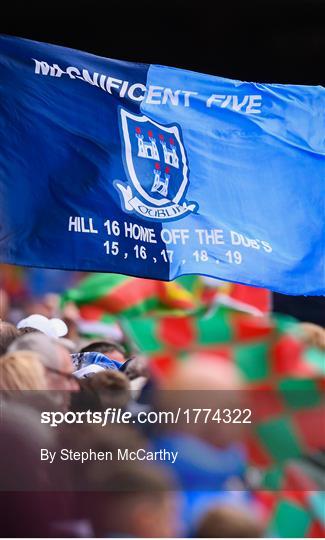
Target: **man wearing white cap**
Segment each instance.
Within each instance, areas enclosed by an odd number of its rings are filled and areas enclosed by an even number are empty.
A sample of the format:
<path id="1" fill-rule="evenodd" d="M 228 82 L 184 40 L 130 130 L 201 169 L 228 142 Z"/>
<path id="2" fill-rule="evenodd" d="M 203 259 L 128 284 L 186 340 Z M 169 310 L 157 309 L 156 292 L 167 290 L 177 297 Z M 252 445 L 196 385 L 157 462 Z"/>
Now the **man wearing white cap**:
<path id="1" fill-rule="evenodd" d="M 59 318 L 55 318 L 49 319 L 43 315 L 39 314 L 33 314 L 22 320 L 17 324 L 17 329 L 21 331 L 21 334 L 29 333 L 33 331 L 37 331 L 42 333 L 53 339 L 59 340 L 60 344 L 64 347 L 71 353 L 76 352 L 76 347 L 75 343 L 71 340 L 63 337 L 67 334 L 68 328 L 65 322 Z"/>

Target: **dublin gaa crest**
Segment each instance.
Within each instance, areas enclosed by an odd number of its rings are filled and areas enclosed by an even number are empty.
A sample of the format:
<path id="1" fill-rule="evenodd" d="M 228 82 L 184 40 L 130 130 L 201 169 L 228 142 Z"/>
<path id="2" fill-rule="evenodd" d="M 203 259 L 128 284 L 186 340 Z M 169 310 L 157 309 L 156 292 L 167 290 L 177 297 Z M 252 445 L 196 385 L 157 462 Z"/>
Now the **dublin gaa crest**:
<path id="1" fill-rule="evenodd" d="M 124 210 L 128 212 L 134 212 L 148 219 L 155 219 L 161 221 L 179 219 L 192 212 L 196 211 L 198 207 L 197 203 L 185 201 L 185 196 L 189 183 L 189 172 L 186 153 L 183 144 L 179 127 L 175 125 L 162 126 L 145 116 L 132 114 L 121 108 L 120 113 L 120 129 L 124 151 L 124 163 L 129 183 L 123 183 L 117 180 L 113 182 L 120 195 Z"/>

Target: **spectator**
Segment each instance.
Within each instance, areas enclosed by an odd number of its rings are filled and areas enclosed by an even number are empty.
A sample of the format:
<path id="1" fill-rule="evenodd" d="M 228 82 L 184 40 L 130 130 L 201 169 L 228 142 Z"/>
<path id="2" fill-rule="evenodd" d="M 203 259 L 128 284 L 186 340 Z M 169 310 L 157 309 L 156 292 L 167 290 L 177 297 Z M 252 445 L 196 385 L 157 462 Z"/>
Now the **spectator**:
<path id="1" fill-rule="evenodd" d="M 263 536 L 264 528 L 262 524 L 259 520 L 255 519 L 248 513 L 242 509 L 229 506 L 221 506 L 209 509 L 200 520 L 196 530 L 194 533 L 194 537 L 203 538 L 258 538 Z"/>
<path id="2" fill-rule="evenodd" d="M 89 344 L 81 349 L 80 353 L 90 352 L 94 352 L 101 353 L 113 360 L 115 360 L 121 363 L 124 363 L 126 359 L 124 347 L 118 343 L 106 341 L 97 341 Z"/>
<path id="3" fill-rule="evenodd" d="M 89 368 L 94 365 L 102 367 L 104 369 L 108 369 L 119 370 L 123 364 L 115 360 L 110 359 L 105 355 L 101 353 L 93 352 L 86 352 L 82 353 L 72 353 L 71 357 L 74 367 L 76 371 L 75 373 L 78 378 L 82 378 L 89 375 L 92 370 L 89 371 L 88 369 L 84 370 L 84 368 Z"/>
<path id="4" fill-rule="evenodd" d="M 62 346 L 58 340 L 52 339 L 45 335 L 37 333 L 31 333 L 21 336 L 12 343 L 10 347 L 10 352 L 24 350 L 37 352 L 44 367 L 46 372 L 46 377 L 48 389 L 52 390 L 69 391 L 74 391 L 79 389 L 79 385 L 73 375 L 73 366 L 71 358 L 67 350 Z"/>
<path id="5" fill-rule="evenodd" d="M 80 380 L 80 393 L 73 395 L 73 407 L 77 410 L 81 410 L 85 408 L 93 410 L 104 410 L 108 407 L 125 409 L 130 399 L 130 386 L 127 377 L 122 373 L 117 370 L 106 369 L 89 377 Z"/>
<path id="6" fill-rule="evenodd" d="M 65 486 L 64 479 L 57 474 L 57 469 L 45 463 L 41 464 L 39 457 L 41 448 L 56 450 L 56 443 L 55 432 L 40 424 L 39 413 L 25 404 L 3 401 L 1 405 L 0 440 L 0 470 L 1 486 L 0 493 L 1 537 L 31 537 L 48 538 L 50 534 L 50 525 L 54 520 L 65 519 L 69 517 L 68 498 L 64 492 Z M 55 493 L 51 490 L 53 477 L 62 487 L 62 493 Z"/>
<path id="7" fill-rule="evenodd" d="M 20 336 L 31 333 L 41 333 L 40 331 L 35 328 L 26 326 L 18 329 L 19 335 Z"/>
<path id="8" fill-rule="evenodd" d="M 0 358 L 0 390 L 6 395 L 16 391 L 33 390 L 45 390 L 47 386 L 45 371 L 39 357 L 36 353 L 25 351 L 18 351 L 13 353 L 9 353 L 1 357 Z"/>
<path id="9" fill-rule="evenodd" d="M 148 467 L 142 464 L 134 464 L 130 467 L 118 471 L 110 477 L 107 488 L 109 492 L 103 494 L 99 501 L 97 518 L 94 522 L 95 531 L 102 536 L 146 538 L 173 538 L 179 534 L 179 524 L 178 520 L 179 510 L 177 497 L 173 489 L 175 489 L 173 480 L 165 471 L 153 466 Z"/>
<path id="10" fill-rule="evenodd" d="M 6 353 L 7 350 L 11 343 L 19 336 L 19 332 L 15 326 L 7 322 L 1 321 L 0 319 L 0 356 Z"/>
<path id="11" fill-rule="evenodd" d="M 245 489 L 246 456 L 244 447 L 241 442 L 243 434 L 241 425 L 230 423 L 216 423 L 211 419 L 206 422 L 187 422 L 185 417 L 179 419 L 177 425 L 171 423 L 157 426 L 154 438 L 155 449 L 163 448 L 179 453 L 177 460 L 171 467 L 184 491 L 184 504 L 182 516 L 183 534 L 188 535 L 197 522 L 196 515 L 201 514 L 215 502 L 217 497 L 228 495 L 231 504 L 240 499 L 243 504 L 249 495 Z M 221 359 L 215 357 L 213 361 L 202 353 L 197 353 L 188 358 L 186 362 L 178 362 L 167 380 L 161 381 L 161 392 L 154 394 L 154 404 L 161 410 L 184 410 L 198 407 L 204 410 L 214 410 L 237 407 L 241 396 L 241 380 L 234 366 Z"/>
<path id="12" fill-rule="evenodd" d="M 54 338 L 58 338 L 62 337 L 66 335 L 68 331 L 68 327 L 61 319 L 55 318 L 50 319 L 40 314 L 33 314 L 18 322 L 17 327 L 18 329 L 29 328 L 33 328 L 45 334 L 50 337 Z"/>

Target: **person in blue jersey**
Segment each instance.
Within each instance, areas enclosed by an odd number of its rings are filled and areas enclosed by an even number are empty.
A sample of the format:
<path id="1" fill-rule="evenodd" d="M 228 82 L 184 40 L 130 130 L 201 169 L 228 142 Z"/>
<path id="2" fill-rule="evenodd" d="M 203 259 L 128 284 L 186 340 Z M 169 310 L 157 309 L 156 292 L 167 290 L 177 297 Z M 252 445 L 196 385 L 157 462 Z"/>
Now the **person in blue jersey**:
<path id="1" fill-rule="evenodd" d="M 183 420 L 167 426 L 159 426 L 159 433 L 154 436 L 154 448 L 165 448 L 169 451 L 178 451 L 178 457 L 172 469 L 176 475 L 184 494 L 183 517 L 184 534 L 188 534 L 195 526 L 199 517 L 213 504 L 246 505 L 251 498 L 246 485 L 245 476 L 247 464 L 246 455 L 241 439 L 243 434 L 241 426 L 233 424 L 195 422 L 192 418 L 189 422 Z M 197 399 L 198 407 L 233 407 L 240 406 L 240 391 L 242 387 L 239 376 L 234 367 L 227 364 L 223 359 L 213 361 L 205 359 L 203 355 L 196 355 L 186 362 L 180 362 L 173 373 L 163 384 L 163 388 L 158 397 L 159 402 L 158 407 L 163 410 L 177 410 L 179 406 L 183 412 L 188 407 L 193 408 Z"/>

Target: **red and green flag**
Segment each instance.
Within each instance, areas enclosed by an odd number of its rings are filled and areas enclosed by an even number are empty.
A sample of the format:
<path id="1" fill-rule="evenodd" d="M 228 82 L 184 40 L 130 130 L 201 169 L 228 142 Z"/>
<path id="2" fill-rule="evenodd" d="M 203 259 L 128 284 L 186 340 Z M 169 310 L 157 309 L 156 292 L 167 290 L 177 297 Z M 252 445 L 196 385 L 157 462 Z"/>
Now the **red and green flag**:
<path id="1" fill-rule="evenodd" d="M 284 317 L 268 318 L 254 317 L 220 309 L 209 315 L 146 317 L 130 319 L 121 323 L 126 335 L 135 343 L 140 351 L 150 356 L 152 371 L 158 377 L 167 378 L 178 362 L 184 361 L 195 352 L 207 354 L 217 361 L 223 359 L 235 365 L 245 381 L 253 399 L 252 406 L 255 415 L 252 432 L 247 442 L 251 463 L 265 473 L 263 487 L 277 489 L 283 473 L 282 468 L 288 459 L 293 459 L 325 447 L 325 431 L 322 427 L 325 418 L 324 397 L 325 380 L 321 362 L 316 361 L 318 352 L 309 349 L 299 337 L 299 326 L 293 319 Z"/>
<path id="2" fill-rule="evenodd" d="M 291 318 L 280 316 L 275 318 L 265 317 L 255 317 L 224 308 L 220 308 L 211 313 L 176 316 L 142 317 L 125 320 L 121 323 L 126 336 L 132 341 L 141 352 L 151 356 L 152 364 L 171 366 L 181 356 L 195 352 L 203 352 L 233 361 L 247 382 L 259 384 L 276 380 L 292 374 L 296 377 L 311 376 L 325 371 L 325 365 L 321 361 L 321 354 L 316 350 L 308 349 L 299 337 L 299 325 Z"/>
<path id="3" fill-rule="evenodd" d="M 270 536 L 289 538 L 293 537 L 322 538 L 325 534 L 325 492 L 321 490 L 316 478 L 311 476 L 309 471 L 304 466 L 302 462 L 291 462 L 286 467 L 282 479 L 281 490 L 276 494 L 271 517 L 268 529 Z"/>
<path id="4" fill-rule="evenodd" d="M 175 280 L 192 293 L 199 303 L 205 306 L 218 305 L 222 305 L 233 308 L 239 311 L 256 315 L 268 314 L 271 310 L 271 292 L 267 289 L 235 283 L 226 282 L 213 278 L 195 275 L 186 275 Z"/>
<path id="5" fill-rule="evenodd" d="M 232 344 L 236 342 L 243 342 L 265 338 L 273 331 L 274 325 L 270 318 L 248 316 L 228 309 L 218 308 L 212 313 L 205 313 L 189 315 L 165 315 L 154 317 L 140 317 L 122 321 L 122 325 L 126 334 L 137 346 L 141 351 L 149 354 L 171 350 L 178 352 L 186 351 L 191 352 L 198 350 L 215 351 L 220 344 Z"/>
<path id="6" fill-rule="evenodd" d="M 292 376 L 281 379 L 276 383 L 269 383 L 253 389 L 251 393 L 251 407 L 253 411 L 253 418 L 252 429 L 247 440 L 247 444 L 250 463 L 264 472 L 263 485 L 264 489 L 279 489 L 283 475 L 283 468 L 289 460 L 300 458 L 305 455 L 314 453 L 325 448 L 325 431 L 323 427 L 325 420 L 325 398 L 324 394 L 325 378 L 321 376 L 310 378 L 301 378 Z"/>
<path id="7" fill-rule="evenodd" d="M 178 283 L 157 281 L 115 274 L 91 274 L 79 283 L 77 287 L 67 290 L 62 298 L 62 303 L 73 302 L 79 307 L 81 316 L 84 320 L 103 320 L 109 316 L 118 316 L 130 317 L 165 310 L 193 310 L 196 305 L 193 295 Z"/>

